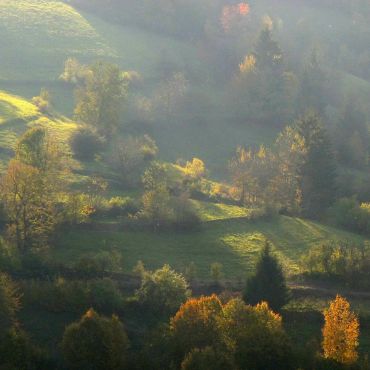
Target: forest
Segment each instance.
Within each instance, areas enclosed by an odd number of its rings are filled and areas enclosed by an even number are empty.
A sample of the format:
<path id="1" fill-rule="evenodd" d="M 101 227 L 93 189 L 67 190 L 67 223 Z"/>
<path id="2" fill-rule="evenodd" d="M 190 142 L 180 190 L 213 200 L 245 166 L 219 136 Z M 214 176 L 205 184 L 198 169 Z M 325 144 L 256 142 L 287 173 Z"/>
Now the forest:
<path id="1" fill-rule="evenodd" d="M 149 0 L 0 0 L 0 370 L 370 370 L 370 0 Z"/>

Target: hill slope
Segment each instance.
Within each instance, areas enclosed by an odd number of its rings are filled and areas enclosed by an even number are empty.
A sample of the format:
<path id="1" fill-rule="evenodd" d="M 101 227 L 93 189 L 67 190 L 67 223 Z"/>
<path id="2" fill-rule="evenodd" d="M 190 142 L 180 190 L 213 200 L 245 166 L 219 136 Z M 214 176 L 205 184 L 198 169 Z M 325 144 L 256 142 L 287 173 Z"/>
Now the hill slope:
<path id="1" fill-rule="evenodd" d="M 77 125 L 65 117 L 57 114 L 47 115 L 40 113 L 36 106 L 23 98 L 0 91 L 0 171 L 4 169 L 10 158 L 14 155 L 14 151 L 18 138 L 29 128 L 36 125 L 45 127 L 54 133 L 61 145 L 65 144 Z"/>

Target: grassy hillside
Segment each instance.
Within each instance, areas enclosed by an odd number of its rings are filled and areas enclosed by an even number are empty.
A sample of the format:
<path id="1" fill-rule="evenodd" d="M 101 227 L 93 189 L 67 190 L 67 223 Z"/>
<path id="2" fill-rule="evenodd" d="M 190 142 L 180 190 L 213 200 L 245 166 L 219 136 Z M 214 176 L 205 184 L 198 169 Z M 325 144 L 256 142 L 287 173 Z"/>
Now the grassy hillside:
<path id="1" fill-rule="evenodd" d="M 200 278 L 208 278 L 210 265 L 214 262 L 221 262 L 224 266 L 224 273 L 229 278 L 244 278 L 246 274 L 252 271 L 257 257 L 266 239 L 270 239 L 274 246 L 274 250 L 283 262 L 288 273 L 295 273 L 299 271 L 299 261 L 301 256 L 312 246 L 323 241 L 348 239 L 357 242 L 364 240 L 359 236 L 313 222 L 281 216 L 269 222 L 265 221 L 252 222 L 244 219 L 231 219 L 212 221 L 204 223 L 201 231 L 188 233 L 158 233 L 131 231 L 125 230 L 121 232 L 98 231 L 84 232 L 73 231 L 63 234 L 58 243 L 58 247 L 51 251 L 53 259 L 72 264 L 81 257 L 87 255 L 93 256 L 102 252 L 109 252 L 113 250 L 121 252 L 126 270 L 131 269 L 140 259 L 150 268 L 157 268 L 166 263 L 181 271 L 192 262 L 196 263 Z"/>
<path id="2" fill-rule="evenodd" d="M 54 79 L 58 76 L 57 71 L 61 68 L 66 57 L 73 56 L 84 58 L 93 58 L 112 54 L 112 52 L 92 26 L 75 10 L 70 6 L 59 1 L 49 0 L 2 0 L 0 8 L 0 27 L 2 36 L 0 44 L 2 50 L 0 74 L 0 79 L 11 80 L 45 80 Z"/>
<path id="3" fill-rule="evenodd" d="M 60 144 L 66 143 L 71 133 L 76 128 L 76 124 L 64 117 L 57 114 L 47 116 L 39 112 L 38 108 L 33 104 L 23 98 L 9 94 L 0 90 L 0 171 L 4 169 L 9 159 L 13 156 L 16 143 L 19 137 L 29 128 L 36 125 L 45 127 L 52 131 Z"/>

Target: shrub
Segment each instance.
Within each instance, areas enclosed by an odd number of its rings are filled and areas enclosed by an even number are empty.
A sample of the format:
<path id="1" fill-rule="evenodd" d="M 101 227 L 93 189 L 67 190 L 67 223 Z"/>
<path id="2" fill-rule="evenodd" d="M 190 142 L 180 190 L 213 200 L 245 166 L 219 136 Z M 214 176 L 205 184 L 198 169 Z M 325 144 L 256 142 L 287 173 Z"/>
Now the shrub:
<path id="1" fill-rule="evenodd" d="M 169 265 L 166 265 L 152 273 L 150 272 L 145 273 L 143 277 L 140 289 L 136 293 L 139 302 L 149 308 L 155 314 L 169 315 L 174 313 L 180 306 L 189 297 L 190 293 L 188 289 L 188 285 L 184 277 L 171 269 Z"/>
<path id="2" fill-rule="evenodd" d="M 196 348 L 187 354 L 183 361 L 181 365 L 181 370 L 207 370 L 211 369 L 214 370 L 218 370 L 233 369 L 232 363 L 225 354 L 216 351 L 211 347 L 205 347 L 204 349 L 200 349 Z"/>
<path id="3" fill-rule="evenodd" d="M 16 313 L 20 307 L 20 298 L 17 285 L 4 273 L 0 273 L 0 335 L 6 331 L 13 327 L 14 323 L 15 323 Z"/>
<path id="4" fill-rule="evenodd" d="M 92 129 L 88 127 L 82 127 L 73 133 L 70 141 L 71 147 L 74 154 L 77 159 L 89 161 L 93 160 L 95 156 L 103 149 L 104 145 L 104 141 L 102 137 L 98 133 Z"/>
<path id="5" fill-rule="evenodd" d="M 338 200 L 328 212 L 329 218 L 334 221 L 336 225 L 347 229 L 352 231 L 361 233 L 366 234 L 370 233 L 370 204 L 366 203 L 361 204 L 354 198 L 343 198 Z"/>
<path id="6" fill-rule="evenodd" d="M 128 197 L 124 198 L 120 197 L 114 197 L 109 200 L 108 205 L 108 215 L 115 217 L 122 216 L 134 215 L 138 212 L 140 208 L 136 201 L 133 199 Z"/>
<path id="7" fill-rule="evenodd" d="M 101 311 L 106 312 L 115 312 L 119 311 L 122 307 L 123 303 L 123 298 L 121 293 L 116 283 L 112 280 L 108 278 L 104 278 L 91 281 L 88 285 L 89 300 L 89 304 L 94 307 Z"/>
<path id="8" fill-rule="evenodd" d="M 32 103 L 38 108 L 40 112 L 45 113 L 50 109 L 51 103 L 51 95 L 49 91 L 44 88 L 42 88 L 39 96 L 33 97 L 32 99 Z"/>
<path id="9" fill-rule="evenodd" d="M 78 322 L 73 323 L 66 328 L 61 345 L 63 354 L 69 369 L 84 370 L 116 370 L 125 369 L 127 361 L 127 351 L 129 343 L 126 333 L 123 326 L 118 317 L 114 316 L 110 318 L 103 317 L 97 314 L 94 310 L 90 309 Z"/>

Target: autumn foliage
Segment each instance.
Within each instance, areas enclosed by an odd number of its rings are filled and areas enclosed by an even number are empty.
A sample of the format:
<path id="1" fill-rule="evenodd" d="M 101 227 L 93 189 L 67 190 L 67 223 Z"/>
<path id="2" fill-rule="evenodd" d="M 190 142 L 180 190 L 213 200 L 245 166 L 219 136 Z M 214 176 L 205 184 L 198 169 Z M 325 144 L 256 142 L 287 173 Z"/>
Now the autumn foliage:
<path id="1" fill-rule="evenodd" d="M 184 303 L 171 321 L 171 330 L 176 340 L 176 346 L 181 354 L 182 356 L 194 348 L 201 348 L 215 344 L 215 343 L 219 337 L 219 332 L 217 322 L 217 318 L 222 314 L 222 303 L 216 295 L 213 295 L 209 297 L 202 297 L 198 299 L 191 299 Z"/>
<path id="2" fill-rule="evenodd" d="M 223 29 L 225 33 L 227 33 L 236 25 L 241 22 L 242 19 L 247 16 L 250 12 L 250 8 L 249 4 L 245 3 L 238 3 L 240 4 L 224 6 L 223 11 L 222 9 L 221 24 Z"/>
<path id="3" fill-rule="evenodd" d="M 329 308 L 324 312 L 325 322 L 323 330 L 323 349 L 325 358 L 334 360 L 340 363 L 347 364 L 351 364 L 356 362 L 358 358 L 357 347 L 358 349 L 359 327 L 359 321 L 356 315 L 351 311 L 349 302 L 344 298 L 338 295 L 337 295 L 336 299 L 331 302 Z"/>

